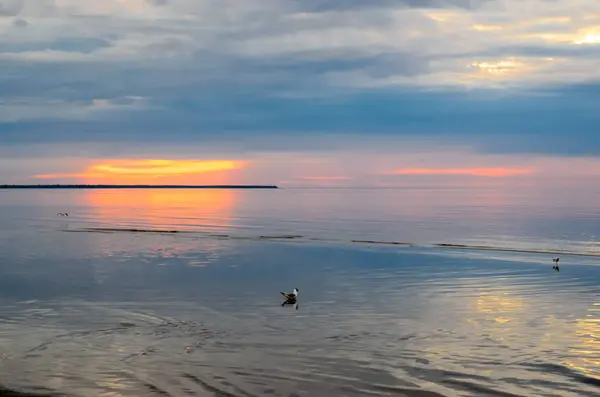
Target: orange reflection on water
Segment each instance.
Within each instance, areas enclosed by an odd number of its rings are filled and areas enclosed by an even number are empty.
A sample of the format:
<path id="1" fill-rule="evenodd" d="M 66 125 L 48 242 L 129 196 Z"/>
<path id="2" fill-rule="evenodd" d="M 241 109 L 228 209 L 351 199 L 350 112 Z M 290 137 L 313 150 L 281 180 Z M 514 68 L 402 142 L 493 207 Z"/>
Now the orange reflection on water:
<path id="1" fill-rule="evenodd" d="M 236 192 L 226 189 L 125 189 L 95 190 L 84 190 L 83 197 L 84 204 L 90 207 L 92 218 L 109 227 L 126 226 L 142 226 L 151 229 L 191 229 L 201 231 L 209 231 L 233 226 L 236 203 Z"/>
<path id="2" fill-rule="evenodd" d="M 566 363 L 570 367 L 583 373 L 587 376 L 600 379 L 600 303 L 596 303 L 592 308 L 590 308 L 586 317 L 577 320 L 575 332 L 578 342 L 571 350 L 575 357 Z"/>
<path id="3" fill-rule="evenodd" d="M 523 313 L 525 309 L 524 302 L 522 298 L 505 294 L 500 295 L 482 294 L 476 301 L 476 307 L 478 312 L 483 314 L 486 319 L 502 324 L 512 322 L 518 319 L 518 315 Z"/>

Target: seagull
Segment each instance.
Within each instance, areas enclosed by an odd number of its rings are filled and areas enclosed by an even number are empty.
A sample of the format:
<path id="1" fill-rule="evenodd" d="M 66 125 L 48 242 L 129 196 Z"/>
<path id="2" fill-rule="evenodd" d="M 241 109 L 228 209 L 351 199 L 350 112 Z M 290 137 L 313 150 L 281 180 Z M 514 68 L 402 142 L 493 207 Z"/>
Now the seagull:
<path id="1" fill-rule="evenodd" d="M 283 292 L 279 292 L 287 299 L 297 299 L 299 290 L 296 288 L 294 288 L 292 292 L 288 293 Z"/>
<path id="2" fill-rule="evenodd" d="M 60 212 L 62 213 L 58 213 L 57 216 L 69 216 L 68 213 L 64 212 L 66 213 Z"/>
<path id="3" fill-rule="evenodd" d="M 279 292 L 285 297 L 285 301 L 281 304 L 282 307 L 286 305 L 294 305 L 295 309 L 298 310 L 298 304 L 297 299 L 299 290 L 295 287 L 292 293 Z"/>
<path id="4" fill-rule="evenodd" d="M 553 269 L 557 271 L 559 271 L 559 268 L 558 263 L 560 258 L 559 257 L 555 257 L 553 258 L 552 259 L 553 263 L 554 261 Z"/>

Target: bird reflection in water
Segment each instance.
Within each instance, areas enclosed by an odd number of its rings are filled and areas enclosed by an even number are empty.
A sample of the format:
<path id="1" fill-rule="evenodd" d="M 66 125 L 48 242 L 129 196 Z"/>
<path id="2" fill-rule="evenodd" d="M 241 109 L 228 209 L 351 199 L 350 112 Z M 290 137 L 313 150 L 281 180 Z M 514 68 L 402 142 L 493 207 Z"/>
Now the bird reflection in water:
<path id="1" fill-rule="evenodd" d="M 558 263 L 560 259 L 559 257 L 555 257 L 552 259 L 554 263 L 553 268 L 553 270 L 558 271 L 559 271 L 559 267 Z"/>

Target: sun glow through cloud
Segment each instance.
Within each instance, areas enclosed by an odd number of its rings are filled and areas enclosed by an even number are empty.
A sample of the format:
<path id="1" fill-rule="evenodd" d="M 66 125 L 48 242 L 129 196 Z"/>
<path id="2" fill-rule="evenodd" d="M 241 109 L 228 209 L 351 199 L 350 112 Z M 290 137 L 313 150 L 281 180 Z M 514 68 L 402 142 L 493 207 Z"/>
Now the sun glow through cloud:
<path id="1" fill-rule="evenodd" d="M 74 179 L 81 180 L 87 183 L 93 183 L 101 181 L 103 183 L 157 183 L 163 180 L 167 183 L 228 183 L 225 173 L 246 167 L 247 162 L 235 160 L 177 160 L 149 159 L 137 160 L 121 159 L 119 160 L 103 160 L 90 166 L 82 173 L 62 174 L 42 174 L 33 176 L 38 179 Z"/>
<path id="2" fill-rule="evenodd" d="M 472 26 L 473 29 L 479 31 L 499 31 L 504 29 L 504 27 L 499 25 L 488 25 L 476 24 Z"/>
<path id="3" fill-rule="evenodd" d="M 578 45 L 585 44 L 600 44 L 600 28 L 598 28 L 594 30 L 587 33 L 581 38 L 574 41 L 575 44 L 580 44 Z"/>

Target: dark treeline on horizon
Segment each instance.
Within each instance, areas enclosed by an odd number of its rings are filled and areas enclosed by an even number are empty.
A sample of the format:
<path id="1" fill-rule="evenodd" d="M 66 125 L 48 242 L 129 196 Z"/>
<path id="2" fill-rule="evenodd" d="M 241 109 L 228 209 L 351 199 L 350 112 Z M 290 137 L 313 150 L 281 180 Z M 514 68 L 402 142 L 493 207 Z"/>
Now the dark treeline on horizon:
<path id="1" fill-rule="evenodd" d="M 46 185 L 11 185 L 6 184 L 0 185 L 0 189 L 123 189 L 127 188 L 144 189 L 162 188 L 171 189 L 181 188 L 190 189 L 277 189 L 277 185 L 98 185 L 78 184 L 60 185 L 62 184 Z"/>

